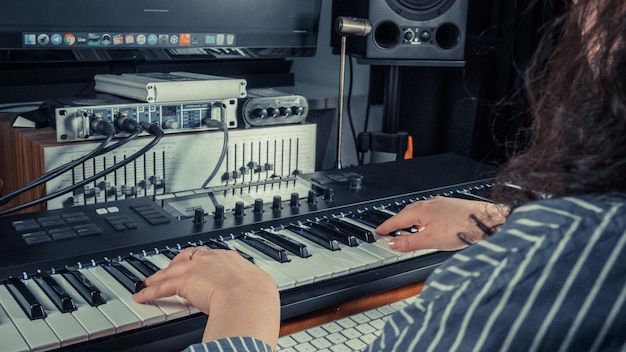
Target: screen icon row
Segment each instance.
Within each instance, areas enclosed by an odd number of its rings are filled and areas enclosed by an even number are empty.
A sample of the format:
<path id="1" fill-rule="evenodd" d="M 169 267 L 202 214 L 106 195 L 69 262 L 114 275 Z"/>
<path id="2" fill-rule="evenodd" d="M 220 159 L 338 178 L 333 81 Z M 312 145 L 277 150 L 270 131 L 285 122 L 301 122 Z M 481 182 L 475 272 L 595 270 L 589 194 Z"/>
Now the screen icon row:
<path id="1" fill-rule="evenodd" d="M 23 33 L 23 43 L 24 47 L 38 46 L 90 46 L 94 47 L 125 46 L 136 47 L 148 45 L 151 46 L 170 47 L 193 46 L 235 46 L 235 34 L 211 33 L 163 33 L 159 34 L 125 33 L 118 33 L 114 34 L 104 33 L 68 33 L 64 34 L 54 33 Z"/>

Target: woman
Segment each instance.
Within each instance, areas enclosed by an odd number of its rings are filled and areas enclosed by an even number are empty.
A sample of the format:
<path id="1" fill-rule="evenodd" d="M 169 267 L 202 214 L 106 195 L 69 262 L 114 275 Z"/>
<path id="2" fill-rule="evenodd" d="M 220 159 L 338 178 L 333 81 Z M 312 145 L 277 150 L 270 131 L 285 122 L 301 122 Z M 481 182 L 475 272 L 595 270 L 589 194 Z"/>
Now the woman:
<path id="1" fill-rule="evenodd" d="M 626 173 L 626 3 L 622 0 L 578 0 L 556 24 L 542 43 L 527 75 L 529 99 L 535 121 L 524 153 L 513 157 L 500 172 L 493 204 L 446 198 L 416 203 L 379 226 L 377 232 L 382 234 L 415 224 L 421 230 L 418 234 L 395 237 L 390 242 L 391 248 L 404 251 L 422 248 L 455 249 L 467 247 L 442 264 L 429 278 L 416 302 L 390 318 L 381 335 L 369 348 L 373 351 L 442 350 L 626 350 Z M 134 297 L 139 303 L 178 293 L 209 316 L 202 344 L 189 348 L 215 348 L 229 346 L 238 350 L 268 350 L 276 346 L 280 321 L 278 292 L 270 276 L 229 251 L 186 249 L 171 265 L 146 280 L 147 287 Z"/>

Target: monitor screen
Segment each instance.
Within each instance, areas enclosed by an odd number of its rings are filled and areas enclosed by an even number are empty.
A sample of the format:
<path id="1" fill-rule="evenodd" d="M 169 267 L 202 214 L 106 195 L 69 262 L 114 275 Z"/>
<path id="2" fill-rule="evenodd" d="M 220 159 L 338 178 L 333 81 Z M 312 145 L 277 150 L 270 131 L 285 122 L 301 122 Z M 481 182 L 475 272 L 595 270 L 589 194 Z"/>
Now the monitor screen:
<path id="1" fill-rule="evenodd" d="M 21 0 L 17 1 L 3 1 L 0 5 L 0 49 L 4 53 L 2 61 L 109 61 L 124 57 L 123 52 L 133 53 L 128 57 L 150 60 L 174 59 L 178 57 L 223 58 L 280 58 L 314 55 L 317 39 L 321 0 L 110 0 L 106 1 L 64 0 Z"/>

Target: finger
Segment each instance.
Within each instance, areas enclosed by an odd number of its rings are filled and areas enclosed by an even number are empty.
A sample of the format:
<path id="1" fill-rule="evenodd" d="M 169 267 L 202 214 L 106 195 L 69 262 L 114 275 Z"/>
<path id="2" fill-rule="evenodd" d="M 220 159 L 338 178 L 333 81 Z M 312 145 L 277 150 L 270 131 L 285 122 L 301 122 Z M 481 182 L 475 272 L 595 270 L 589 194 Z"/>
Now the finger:
<path id="1" fill-rule="evenodd" d="M 408 252 L 417 250 L 430 249 L 444 250 L 447 251 L 461 249 L 467 247 L 467 244 L 461 241 L 458 237 L 454 236 L 451 237 L 438 235 L 426 229 L 424 231 L 413 234 L 398 236 L 392 238 L 389 242 L 389 246 L 391 249 L 403 252 Z"/>
<path id="2" fill-rule="evenodd" d="M 394 232 L 399 229 L 406 229 L 414 226 L 419 228 L 423 228 L 426 224 L 420 223 L 416 218 L 415 214 L 413 214 L 409 211 L 403 211 L 388 219 L 381 224 L 376 228 L 376 233 L 383 236 L 388 235 Z"/>
<path id="3" fill-rule="evenodd" d="M 169 279 L 160 281 L 156 284 L 146 286 L 141 290 L 133 295 L 134 300 L 139 303 L 145 303 L 157 299 L 176 295 L 180 284 L 178 278 L 169 278 Z"/>

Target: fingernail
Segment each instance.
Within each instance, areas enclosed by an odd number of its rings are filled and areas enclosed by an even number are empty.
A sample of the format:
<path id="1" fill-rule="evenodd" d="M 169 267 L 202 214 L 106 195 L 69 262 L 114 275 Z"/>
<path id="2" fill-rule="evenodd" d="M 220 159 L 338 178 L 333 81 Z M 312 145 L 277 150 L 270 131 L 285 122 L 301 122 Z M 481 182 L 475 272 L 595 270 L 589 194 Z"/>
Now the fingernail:
<path id="1" fill-rule="evenodd" d="M 394 241 L 389 241 L 389 243 L 388 244 L 390 248 L 395 249 L 397 248 L 397 243 Z"/>

